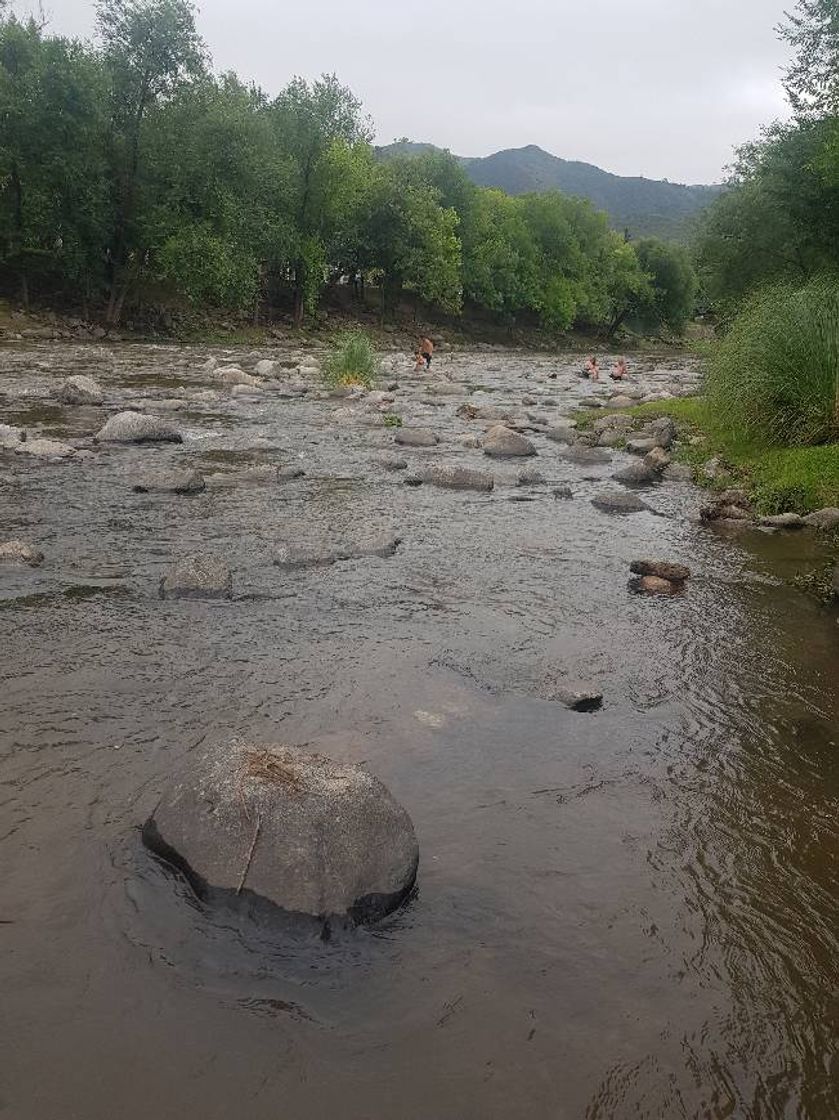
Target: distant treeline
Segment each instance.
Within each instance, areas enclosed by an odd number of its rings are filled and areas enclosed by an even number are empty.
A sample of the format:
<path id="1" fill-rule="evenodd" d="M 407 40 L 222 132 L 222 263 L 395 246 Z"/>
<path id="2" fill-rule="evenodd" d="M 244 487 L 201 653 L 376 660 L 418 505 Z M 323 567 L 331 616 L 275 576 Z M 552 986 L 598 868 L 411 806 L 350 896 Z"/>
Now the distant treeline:
<path id="1" fill-rule="evenodd" d="M 232 74 L 214 76 L 188 0 L 100 0 L 96 41 L 92 45 L 55 36 L 34 22 L 0 14 L 0 285 L 21 300 L 66 300 L 117 325 L 134 304 L 159 299 L 230 310 L 289 309 L 298 323 L 316 308 L 328 286 L 340 283 L 361 295 L 365 285 L 376 285 L 385 315 L 404 294 L 453 314 L 470 305 L 510 325 L 523 318 L 559 332 L 577 326 L 612 332 L 625 323 L 680 331 L 693 309 L 693 272 L 684 250 L 651 239 L 629 244 L 589 203 L 554 192 L 516 197 L 473 186 L 458 162 L 446 152 L 380 162 L 374 155 L 371 126 L 357 99 L 331 75 L 311 83 L 295 78 L 274 100 Z"/>

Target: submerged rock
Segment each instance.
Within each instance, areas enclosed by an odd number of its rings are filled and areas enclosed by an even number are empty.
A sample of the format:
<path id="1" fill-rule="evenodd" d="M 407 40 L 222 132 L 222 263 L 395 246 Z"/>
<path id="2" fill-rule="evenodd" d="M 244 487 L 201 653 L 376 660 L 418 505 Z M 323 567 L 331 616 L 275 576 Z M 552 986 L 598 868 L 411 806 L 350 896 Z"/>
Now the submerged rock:
<path id="1" fill-rule="evenodd" d="M 621 514 L 648 510 L 650 507 L 634 494 L 623 492 L 604 492 L 595 496 L 592 500 L 592 504 L 597 508 L 605 512 Z"/>
<path id="2" fill-rule="evenodd" d="M 401 543 L 402 538 L 392 534 L 383 534 L 366 540 L 319 546 L 313 545 L 289 545 L 281 547 L 274 561 L 276 566 L 286 569 L 327 566 L 343 561 L 359 559 L 369 557 L 388 558 L 394 554 Z"/>
<path id="3" fill-rule="evenodd" d="M 485 491 L 492 491 L 494 487 L 494 476 L 490 473 L 464 467 L 447 465 L 437 465 L 417 470 L 411 479 L 405 480 L 414 485 L 414 478 L 421 483 L 426 483 L 446 489 Z"/>
<path id="4" fill-rule="evenodd" d="M 185 558 L 175 564 L 160 581 L 159 594 L 161 599 L 232 599 L 232 572 L 225 562 L 218 558 L 197 555 Z"/>
<path id="5" fill-rule="evenodd" d="M 129 410 L 117 414 L 111 417 L 95 437 L 99 442 L 182 442 L 183 438 L 179 430 L 173 425 L 164 419 Z"/>
<path id="6" fill-rule="evenodd" d="M 403 446 L 420 447 L 432 447 L 438 444 L 439 440 L 435 433 L 429 429 L 421 428 L 402 427 L 396 430 L 394 438 L 396 443 Z"/>
<path id="7" fill-rule="evenodd" d="M 97 405 L 102 403 L 104 396 L 102 389 L 94 379 L 85 375 L 72 375 L 65 380 L 56 393 L 56 397 L 61 403 L 70 404 L 84 404 Z"/>
<path id="8" fill-rule="evenodd" d="M 483 450 L 485 455 L 494 458 L 525 457 L 536 455 L 536 450 L 533 444 L 524 437 L 504 426 L 499 424 L 489 429 L 483 440 Z"/>
<path id="9" fill-rule="evenodd" d="M 167 471 L 162 471 L 142 476 L 131 488 L 138 493 L 159 492 L 164 493 L 187 494 L 197 493 L 205 490 L 205 479 L 199 471 L 192 469 L 174 469 Z"/>
<path id="10" fill-rule="evenodd" d="M 184 873 L 198 895 L 208 901 L 233 901 L 244 893 L 269 902 L 291 916 L 369 924 L 396 910 L 414 885 L 420 852 L 410 816 L 381 782 L 361 766 L 345 764 L 294 747 L 237 744 L 215 748 L 194 761 L 191 757 L 179 778 L 164 795 L 142 830 L 145 845 Z"/>
<path id="11" fill-rule="evenodd" d="M 40 565 L 44 559 L 43 553 L 32 545 L 18 539 L 0 542 L 0 564 L 11 564 L 35 567 Z"/>

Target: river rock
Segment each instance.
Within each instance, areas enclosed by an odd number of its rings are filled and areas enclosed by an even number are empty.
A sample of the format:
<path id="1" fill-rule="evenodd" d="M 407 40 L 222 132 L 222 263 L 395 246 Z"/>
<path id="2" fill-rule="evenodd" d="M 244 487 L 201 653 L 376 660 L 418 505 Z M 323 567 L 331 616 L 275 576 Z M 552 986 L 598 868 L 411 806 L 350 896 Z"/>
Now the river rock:
<path id="1" fill-rule="evenodd" d="M 63 459 L 73 457 L 76 453 L 75 448 L 63 442 L 46 438 L 35 438 L 26 440 L 15 445 L 13 450 L 18 454 L 23 454 L 39 458 L 56 459 Z"/>
<path id="2" fill-rule="evenodd" d="M 191 494 L 200 492 L 205 489 L 205 479 L 199 471 L 192 469 L 174 469 L 166 471 L 161 471 L 142 476 L 132 487 L 133 491 L 139 493 L 156 492 L 160 493 Z"/>
<path id="3" fill-rule="evenodd" d="M 525 467 L 518 471 L 516 482 L 517 486 L 533 486 L 543 484 L 545 479 L 541 472 L 537 468 Z"/>
<path id="4" fill-rule="evenodd" d="M 159 594 L 161 599 L 231 599 L 233 594 L 232 587 L 232 572 L 225 562 L 218 558 L 200 555 L 187 557 L 176 563 L 160 581 Z"/>
<path id="5" fill-rule="evenodd" d="M 227 366 L 215 370 L 215 378 L 222 384 L 230 386 L 243 385 L 257 385 L 259 380 L 255 377 L 246 373 L 237 366 Z"/>
<path id="6" fill-rule="evenodd" d="M 11 564 L 35 567 L 40 565 L 44 559 L 43 553 L 27 542 L 17 539 L 0 542 L 0 564 Z"/>
<path id="7" fill-rule="evenodd" d="M 804 517 L 804 521 L 807 526 L 821 530 L 828 531 L 839 528 L 839 508 L 831 507 L 827 507 L 813 512 Z"/>
<path id="8" fill-rule="evenodd" d="M 495 484 L 493 475 L 487 472 L 458 466 L 444 465 L 436 465 L 420 469 L 415 472 L 412 479 L 406 480 L 413 485 L 413 479 L 446 489 L 463 490 L 471 490 L 487 492 L 493 490 Z"/>
<path id="9" fill-rule="evenodd" d="M 648 575 L 640 578 L 636 583 L 635 589 L 643 593 L 650 594 L 669 595 L 673 594 L 679 590 L 681 585 L 653 575 Z"/>
<path id="10" fill-rule="evenodd" d="M 463 447 L 467 449 L 480 449 L 482 446 L 482 440 L 476 435 L 468 433 L 458 438 L 458 443 Z"/>
<path id="11" fill-rule="evenodd" d="M 657 472 L 642 462 L 635 462 L 620 470 L 612 475 L 613 479 L 627 485 L 641 486 L 655 483 L 658 478 Z"/>
<path id="12" fill-rule="evenodd" d="M 381 467 L 386 470 L 395 471 L 401 471 L 407 469 L 408 465 L 408 460 L 398 455 L 390 454 L 382 454 L 376 458 L 375 462 Z"/>
<path id="13" fill-rule="evenodd" d="M 602 706 L 603 698 L 603 692 L 590 682 L 567 681 L 555 685 L 553 692 L 553 698 L 561 703 L 570 710 L 581 712 L 590 712 L 598 710 Z"/>
<path id="14" fill-rule="evenodd" d="M 456 412 L 457 416 L 470 420 L 506 421 L 511 419 L 511 412 L 499 406 L 474 404 L 466 402 L 457 408 Z"/>
<path id="15" fill-rule="evenodd" d="M 436 446 L 439 442 L 438 436 L 429 429 L 421 428 L 402 427 L 396 430 L 394 438 L 396 443 L 403 446 L 418 447 L 431 447 Z"/>
<path id="16" fill-rule="evenodd" d="M 655 448 L 660 446 L 656 438 L 652 437 L 646 438 L 636 437 L 626 441 L 625 448 L 628 453 L 638 455 L 646 455 Z"/>
<path id="17" fill-rule="evenodd" d="M 483 444 L 483 451 L 485 455 L 494 458 L 529 457 L 537 454 L 534 446 L 529 440 L 501 424 L 498 424 L 488 430 L 484 437 Z"/>
<path id="18" fill-rule="evenodd" d="M 573 492 L 570 486 L 566 485 L 562 485 L 554 488 L 552 491 L 552 495 L 555 500 L 567 500 L 573 498 Z"/>
<path id="19" fill-rule="evenodd" d="M 564 451 L 564 457 L 570 462 L 587 465 L 592 464 L 606 464 L 612 462 L 612 457 L 606 450 L 599 448 L 586 446 L 582 444 L 575 444 Z"/>
<path id="20" fill-rule="evenodd" d="M 611 408 L 622 409 L 632 407 L 634 403 L 633 399 L 628 396 L 623 394 L 611 398 L 608 405 Z"/>
<path id="21" fill-rule="evenodd" d="M 419 854 L 415 831 L 407 812 L 377 778 L 361 765 L 343 764 L 293 746 L 237 744 L 215 747 L 196 759 L 189 756 L 181 774 L 161 799 L 141 833 L 147 847 L 183 872 L 198 895 L 207 902 L 233 902 L 242 895 L 267 901 L 290 916 L 316 918 L 328 937 L 330 919 L 352 924 L 374 922 L 396 909 L 414 886 Z"/>
<path id="22" fill-rule="evenodd" d="M 576 430 L 571 424 L 556 424 L 548 428 L 544 433 L 547 439 L 558 443 L 569 444 L 576 438 Z"/>
<path id="23" fill-rule="evenodd" d="M 128 410 L 111 416 L 95 438 L 101 442 L 173 442 L 180 443 L 184 438 L 175 426 L 163 419 Z"/>
<path id="24" fill-rule="evenodd" d="M 652 576 L 675 583 L 683 582 L 691 577 L 691 570 L 684 565 L 671 562 L 646 559 L 631 561 L 630 569 L 633 574 L 644 576 Z"/>
<path id="25" fill-rule="evenodd" d="M 744 491 L 730 489 L 720 493 L 713 501 L 700 509 L 700 518 L 705 521 L 726 520 L 739 520 L 746 521 L 752 519 L 751 503 Z"/>
<path id="26" fill-rule="evenodd" d="M 671 461 L 670 457 L 663 448 L 658 446 L 650 450 L 644 458 L 643 462 L 646 467 L 657 474 L 661 474 Z"/>
<path id="27" fill-rule="evenodd" d="M 79 404 L 98 405 L 102 403 L 104 396 L 102 389 L 94 379 L 85 375 L 74 375 L 67 378 L 59 388 L 56 394 L 56 399 L 62 403 L 72 405 Z"/>
<path id="28" fill-rule="evenodd" d="M 760 524 L 764 526 L 781 529 L 799 529 L 805 527 L 805 521 L 799 514 L 792 512 L 781 513 L 781 514 L 765 516 L 760 519 Z"/>
<path id="29" fill-rule="evenodd" d="M 2 423 L 0 423 L 0 450 L 14 450 L 17 446 L 25 437 L 25 433 L 23 429 Z"/>
<path id="30" fill-rule="evenodd" d="M 263 388 L 260 384 L 256 382 L 252 384 L 234 384 L 231 388 L 231 397 L 249 397 L 263 395 Z"/>
<path id="31" fill-rule="evenodd" d="M 680 463 L 671 463 L 663 470 L 663 478 L 672 482 L 678 482 L 691 481 L 693 476 L 690 466 Z"/>
<path id="32" fill-rule="evenodd" d="M 590 429 L 597 434 L 614 431 L 626 433 L 632 430 L 634 423 L 633 418 L 622 414 L 612 414 L 602 417 L 600 417 L 593 422 Z"/>
<path id="33" fill-rule="evenodd" d="M 275 566 L 288 570 L 300 568 L 327 566 L 343 561 L 360 559 L 370 557 L 387 558 L 394 555 L 403 538 L 389 533 L 384 533 L 364 540 L 321 545 L 297 545 L 293 544 L 282 546 L 274 560 Z"/>
<path id="34" fill-rule="evenodd" d="M 634 494 L 625 492 L 603 492 L 592 498 L 592 504 L 597 508 L 605 512 L 621 514 L 636 512 L 649 509 L 647 505 Z"/>
<path id="35" fill-rule="evenodd" d="M 201 371 L 206 375 L 210 375 L 214 373 L 218 367 L 218 360 L 214 357 L 209 357 L 200 367 Z"/>
<path id="36" fill-rule="evenodd" d="M 278 368 L 277 362 L 269 359 L 262 359 L 256 363 L 254 369 L 255 375 L 259 378 L 271 378 L 276 375 Z"/>

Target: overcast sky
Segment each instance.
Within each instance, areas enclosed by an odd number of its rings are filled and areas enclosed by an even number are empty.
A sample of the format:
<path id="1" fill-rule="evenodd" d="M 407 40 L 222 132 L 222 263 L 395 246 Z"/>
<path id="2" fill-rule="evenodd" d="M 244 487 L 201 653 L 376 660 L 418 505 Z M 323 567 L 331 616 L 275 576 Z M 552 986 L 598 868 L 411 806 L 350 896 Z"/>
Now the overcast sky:
<path id="1" fill-rule="evenodd" d="M 719 181 L 736 145 L 754 137 L 760 126 L 785 113 L 780 74 L 787 53 L 772 31 L 793 0 L 507 0 L 232 0 L 201 0 L 197 23 L 219 69 L 232 69 L 274 95 L 295 73 L 308 78 L 332 70 L 357 93 L 374 119 L 380 144 L 401 136 L 429 141 L 463 155 L 483 155 L 504 148 L 536 144 L 562 157 L 594 163 L 615 173 L 693 182 Z M 42 0 L 52 27 L 63 33 L 88 37 L 93 31 L 93 0 Z M 34 0 L 17 0 L 18 12 Z"/>

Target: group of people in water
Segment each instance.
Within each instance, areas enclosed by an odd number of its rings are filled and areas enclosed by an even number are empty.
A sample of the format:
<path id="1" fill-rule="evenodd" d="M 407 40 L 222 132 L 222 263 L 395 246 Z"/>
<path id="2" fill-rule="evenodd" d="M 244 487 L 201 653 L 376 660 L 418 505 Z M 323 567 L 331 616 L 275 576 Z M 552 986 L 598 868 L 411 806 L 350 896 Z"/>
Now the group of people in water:
<path id="1" fill-rule="evenodd" d="M 416 354 L 415 372 L 430 369 L 434 350 L 434 342 L 427 337 L 422 337 L 419 342 Z M 596 355 L 591 355 L 580 375 L 582 378 L 596 381 L 600 381 L 600 368 Z M 609 376 L 613 381 L 622 381 L 628 377 L 629 371 L 627 362 L 624 357 L 620 357 L 610 371 Z"/>
<path id="2" fill-rule="evenodd" d="M 596 381 L 600 381 L 600 368 L 596 356 L 592 355 L 589 358 L 580 376 L 586 379 Z M 613 367 L 609 374 L 610 378 L 615 381 L 622 381 L 627 377 L 629 372 L 627 363 L 625 357 L 620 357 Z"/>

